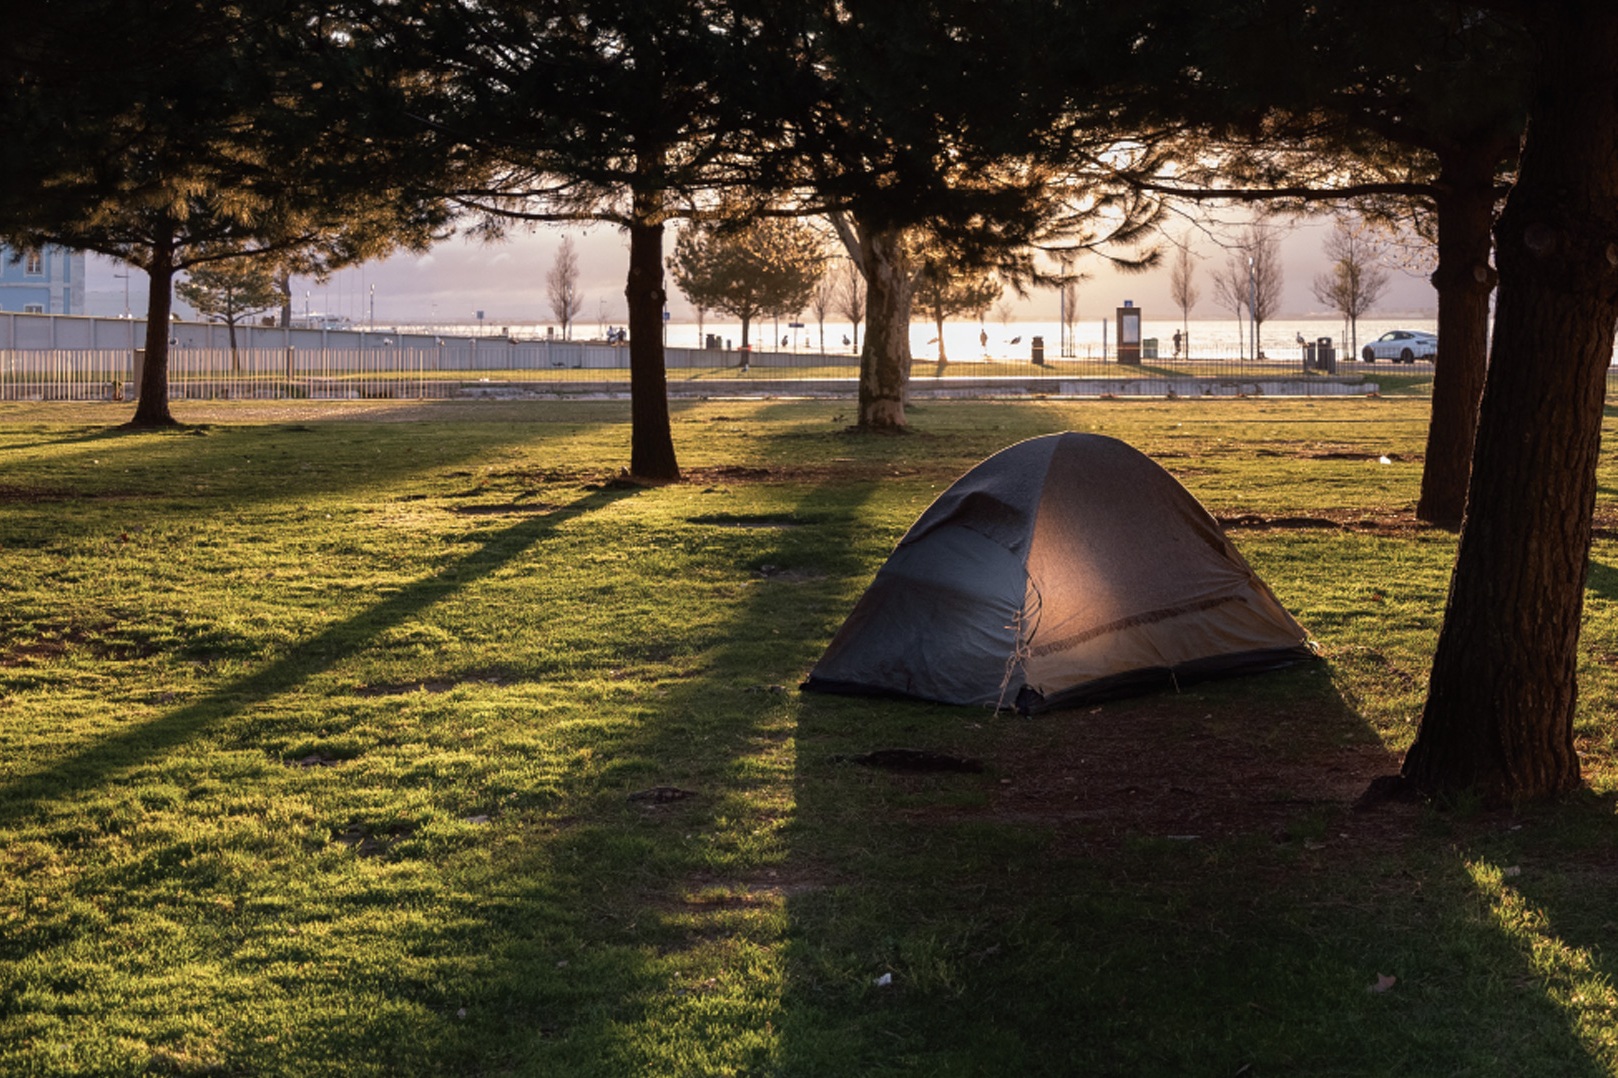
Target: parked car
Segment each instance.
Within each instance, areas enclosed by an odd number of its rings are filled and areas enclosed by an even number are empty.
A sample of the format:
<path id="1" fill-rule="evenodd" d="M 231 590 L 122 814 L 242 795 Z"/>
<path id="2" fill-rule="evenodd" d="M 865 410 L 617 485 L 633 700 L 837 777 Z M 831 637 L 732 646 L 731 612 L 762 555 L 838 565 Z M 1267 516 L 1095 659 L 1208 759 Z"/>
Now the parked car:
<path id="1" fill-rule="evenodd" d="M 1394 362 L 1412 363 L 1419 359 L 1430 359 L 1436 357 L 1437 335 L 1423 331 L 1393 330 L 1366 345 L 1362 351 L 1362 359 L 1368 363 L 1381 359 L 1387 359 Z"/>

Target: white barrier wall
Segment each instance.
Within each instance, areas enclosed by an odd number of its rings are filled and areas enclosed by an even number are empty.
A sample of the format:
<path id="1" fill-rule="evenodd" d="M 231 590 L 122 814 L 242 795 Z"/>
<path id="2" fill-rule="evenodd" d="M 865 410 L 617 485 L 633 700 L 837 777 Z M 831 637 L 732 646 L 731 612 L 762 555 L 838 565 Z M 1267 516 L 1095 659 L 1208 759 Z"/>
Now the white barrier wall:
<path id="1" fill-rule="evenodd" d="M 0 348 L 11 350 L 72 350 L 144 347 L 146 320 L 81 316 L 23 314 L 0 311 Z M 300 350 L 328 348 L 343 349 L 390 346 L 431 347 L 442 339 L 446 345 L 505 344 L 503 338 L 437 337 L 433 335 L 401 333 L 391 330 L 332 330 L 239 325 L 236 330 L 237 346 L 244 350 L 296 348 Z M 230 329 L 221 323 L 173 322 L 169 339 L 178 348 L 229 348 Z"/>
<path id="2" fill-rule="evenodd" d="M 364 329 L 346 330 L 267 327 L 238 325 L 235 337 L 240 354 L 274 354 L 273 365 L 291 374 L 324 372 L 332 367 L 335 359 L 361 353 L 409 353 L 407 369 L 446 371 L 628 369 L 629 346 L 555 340 L 510 340 L 503 337 L 451 336 Z M 29 366 L 28 352 L 75 353 L 115 350 L 131 355 L 145 344 L 145 320 L 63 315 L 35 315 L 0 312 L 0 351 L 12 353 L 11 363 Z M 175 351 L 229 351 L 229 327 L 216 323 L 174 322 L 169 339 Z M 744 354 L 736 351 L 682 348 L 665 349 L 665 366 L 672 369 L 708 369 L 738 367 Z M 751 366 L 858 365 L 858 357 L 758 352 L 748 353 Z M 267 361 L 255 359 L 252 366 L 265 366 Z"/>

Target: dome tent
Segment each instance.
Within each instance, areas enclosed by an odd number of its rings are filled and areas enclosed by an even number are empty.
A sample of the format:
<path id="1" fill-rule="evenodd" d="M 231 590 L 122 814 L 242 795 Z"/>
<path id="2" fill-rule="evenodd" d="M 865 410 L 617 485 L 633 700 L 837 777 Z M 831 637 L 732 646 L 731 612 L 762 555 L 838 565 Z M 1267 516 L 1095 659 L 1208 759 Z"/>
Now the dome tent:
<path id="1" fill-rule="evenodd" d="M 1314 656 L 1307 635 L 1242 558 L 1211 516 L 1181 484 L 1144 454 L 1111 437 L 1069 432 L 1030 439 L 1001 451 L 973 468 L 934 501 L 899 542 L 803 684 L 806 691 L 903 696 L 948 703 L 1016 707 L 1025 713 L 1218 676 L 1270 669 Z"/>

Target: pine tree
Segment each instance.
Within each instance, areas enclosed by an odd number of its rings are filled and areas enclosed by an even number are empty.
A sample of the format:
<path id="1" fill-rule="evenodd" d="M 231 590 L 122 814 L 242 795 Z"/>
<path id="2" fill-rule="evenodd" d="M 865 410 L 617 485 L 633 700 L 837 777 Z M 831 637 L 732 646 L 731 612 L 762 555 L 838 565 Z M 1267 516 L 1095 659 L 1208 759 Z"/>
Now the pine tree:
<path id="1" fill-rule="evenodd" d="M 8 93 L 0 96 L 0 138 L 7 147 L 7 168 L 0 172 L 0 238 L 20 248 L 50 243 L 102 253 L 147 271 L 149 279 L 145 364 L 133 426 L 173 425 L 168 403 L 168 334 L 174 278 L 188 267 L 229 257 L 281 256 L 321 270 L 384 252 L 397 244 L 425 245 L 444 216 L 441 206 L 410 182 L 418 171 L 438 166 L 388 129 L 393 81 L 386 76 L 386 55 L 361 24 L 336 20 L 299 0 L 248 0 L 232 5 L 176 0 L 130 5 L 110 0 L 87 0 L 75 5 L 43 5 L 9 31 Z M 161 48 L 130 47 L 134 42 L 161 42 Z"/>
<path id="2" fill-rule="evenodd" d="M 227 327 L 234 369 L 239 368 L 236 328 L 242 319 L 281 306 L 283 297 L 278 278 L 279 266 L 262 258 L 226 257 L 211 261 L 194 263 L 187 272 L 187 280 L 177 285 L 175 290 L 179 297 L 203 316 L 223 322 Z"/>

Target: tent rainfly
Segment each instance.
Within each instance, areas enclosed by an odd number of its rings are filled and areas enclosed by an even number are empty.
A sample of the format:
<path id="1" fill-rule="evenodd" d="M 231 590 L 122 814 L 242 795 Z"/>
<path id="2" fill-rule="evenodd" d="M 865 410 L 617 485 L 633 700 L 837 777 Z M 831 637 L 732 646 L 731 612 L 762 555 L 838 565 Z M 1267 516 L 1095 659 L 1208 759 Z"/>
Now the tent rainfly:
<path id="1" fill-rule="evenodd" d="M 1215 520 L 1178 481 L 1138 450 L 1110 437 L 1070 432 L 1030 439 L 1001 451 L 973 468 L 941 495 L 910 528 L 841 627 L 802 687 L 807 691 L 896 696 L 997 707 L 1010 704 L 1027 713 L 1226 675 L 1267 670 L 1315 656 L 1307 635 L 1230 543 Z"/>

